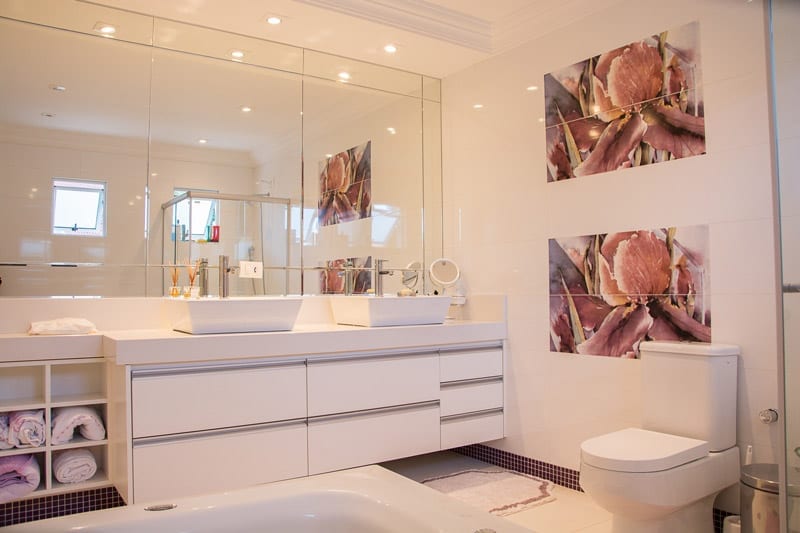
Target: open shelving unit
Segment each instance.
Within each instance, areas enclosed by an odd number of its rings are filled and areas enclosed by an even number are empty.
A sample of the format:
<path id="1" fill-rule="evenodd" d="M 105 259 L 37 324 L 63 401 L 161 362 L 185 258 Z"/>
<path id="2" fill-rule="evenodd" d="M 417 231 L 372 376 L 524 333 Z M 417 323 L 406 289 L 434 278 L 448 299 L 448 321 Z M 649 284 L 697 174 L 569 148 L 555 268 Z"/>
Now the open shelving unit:
<path id="1" fill-rule="evenodd" d="M 52 445 L 51 424 L 55 410 L 61 407 L 88 406 L 96 408 L 107 430 L 107 362 L 102 358 L 86 358 L 0 363 L 0 413 L 10 413 L 16 411 L 43 410 L 46 430 L 45 444 L 38 447 L 16 448 L 0 451 L 0 457 L 13 455 L 32 454 L 39 463 L 41 478 L 39 487 L 27 495 L 23 499 L 104 487 L 112 485 L 107 473 L 108 457 L 108 434 L 104 440 L 87 440 L 78 434 L 68 443 Z M 54 458 L 63 451 L 76 448 L 87 448 L 93 455 L 97 464 L 97 472 L 91 479 L 77 483 L 61 483 L 56 480 L 52 466 Z"/>

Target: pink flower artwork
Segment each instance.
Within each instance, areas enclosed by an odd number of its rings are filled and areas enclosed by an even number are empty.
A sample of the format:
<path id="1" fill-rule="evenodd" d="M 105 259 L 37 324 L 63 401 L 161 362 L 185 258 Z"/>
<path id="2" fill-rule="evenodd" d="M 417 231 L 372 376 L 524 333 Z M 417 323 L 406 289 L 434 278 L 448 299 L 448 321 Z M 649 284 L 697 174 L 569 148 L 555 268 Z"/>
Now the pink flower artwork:
<path id="1" fill-rule="evenodd" d="M 629 358 L 638 358 L 638 343 L 649 340 L 711 341 L 711 318 L 709 302 L 708 257 L 708 226 L 690 226 L 549 239 L 550 287 L 550 350 L 559 352 Z"/>
<path id="2" fill-rule="evenodd" d="M 699 23 L 692 23 L 645 38 L 545 75 L 546 151 L 548 182 L 557 181 L 699 155 L 706 152 L 699 41 Z"/>
<path id="3" fill-rule="evenodd" d="M 318 218 L 320 227 L 371 217 L 371 140 L 360 145 L 334 155 L 321 162 L 319 179 L 320 195 L 318 207 Z"/>

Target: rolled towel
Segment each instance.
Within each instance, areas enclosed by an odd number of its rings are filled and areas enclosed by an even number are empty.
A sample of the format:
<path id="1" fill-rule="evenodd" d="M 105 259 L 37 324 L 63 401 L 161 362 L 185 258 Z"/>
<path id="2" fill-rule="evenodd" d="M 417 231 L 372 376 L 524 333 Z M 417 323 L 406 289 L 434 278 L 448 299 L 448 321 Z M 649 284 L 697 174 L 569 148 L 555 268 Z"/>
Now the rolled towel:
<path id="1" fill-rule="evenodd" d="M 25 496 L 37 489 L 40 482 L 40 472 L 39 465 L 35 457 L 29 454 L 23 454 L 10 456 L 0 457 L 0 504 L 8 502 Z"/>
<path id="2" fill-rule="evenodd" d="M 19 448 L 32 447 L 38 447 L 44 445 L 45 439 L 45 431 L 44 410 L 36 410 L 34 411 L 17 411 L 9 413 L 8 424 L 8 442 Z"/>
<path id="3" fill-rule="evenodd" d="M 55 456 L 53 460 L 53 470 L 56 480 L 62 483 L 76 483 L 88 480 L 94 476 L 97 470 L 97 464 L 94 456 L 88 449 L 82 448 L 64 451 Z"/>
<path id="4" fill-rule="evenodd" d="M 82 406 L 53 409 L 52 430 L 52 435 L 51 444 L 55 445 L 67 443 L 73 438 L 76 427 L 82 436 L 89 440 L 103 440 L 105 437 L 105 430 L 102 419 L 98 413 L 94 408 Z"/>
<path id="5" fill-rule="evenodd" d="M 9 432 L 8 421 L 8 417 L 7 413 L 0 413 L 0 450 L 9 449 L 15 446 L 8 440 Z"/>

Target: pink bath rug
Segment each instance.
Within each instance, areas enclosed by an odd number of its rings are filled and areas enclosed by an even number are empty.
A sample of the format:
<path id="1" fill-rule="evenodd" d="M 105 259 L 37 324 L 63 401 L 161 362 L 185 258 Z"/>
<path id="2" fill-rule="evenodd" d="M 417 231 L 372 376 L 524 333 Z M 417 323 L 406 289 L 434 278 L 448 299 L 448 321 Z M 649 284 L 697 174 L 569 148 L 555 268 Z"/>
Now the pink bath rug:
<path id="1" fill-rule="evenodd" d="M 506 516 L 555 500 L 552 494 L 552 483 L 529 475 L 502 469 L 474 469 L 427 479 L 421 483 L 468 504 L 498 516 Z"/>

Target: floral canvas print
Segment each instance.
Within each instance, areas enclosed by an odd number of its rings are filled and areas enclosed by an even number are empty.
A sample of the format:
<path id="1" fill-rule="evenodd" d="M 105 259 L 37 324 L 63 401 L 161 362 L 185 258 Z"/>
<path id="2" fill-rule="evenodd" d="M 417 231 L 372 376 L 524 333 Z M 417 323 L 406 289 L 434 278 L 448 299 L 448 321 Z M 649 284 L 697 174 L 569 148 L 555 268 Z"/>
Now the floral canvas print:
<path id="1" fill-rule="evenodd" d="M 319 178 L 320 188 L 320 198 L 318 208 L 318 218 L 320 227 L 371 217 L 371 140 L 365 143 L 336 154 L 321 163 L 321 169 Z"/>
<path id="2" fill-rule="evenodd" d="M 352 269 L 352 294 L 363 294 L 368 292 L 372 286 L 371 266 L 372 262 L 371 256 L 360 258 L 344 258 L 326 261 L 325 269 L 321 273 L 321 294 L 345 294 L 346 276 L 348 268 Z"/>
<path id="3" fill-rule="evenodd" d="M 704 154 L 706 150 L 699 39 L 699 23 L 693 22 L 675 29 L 664 31 L 545 75 L 547 175 L 550 182 Z"/>
<path id="4" fill-rule="evenodd" d="M 549 239 L 550 287 L 550 351 L 629 358 L 638 358 L 638 343 L 649 340 L 679 340 L 711 342 L 711 318 L 709 302 L 708 257 L 708 226 L 689 226 Z"/>

